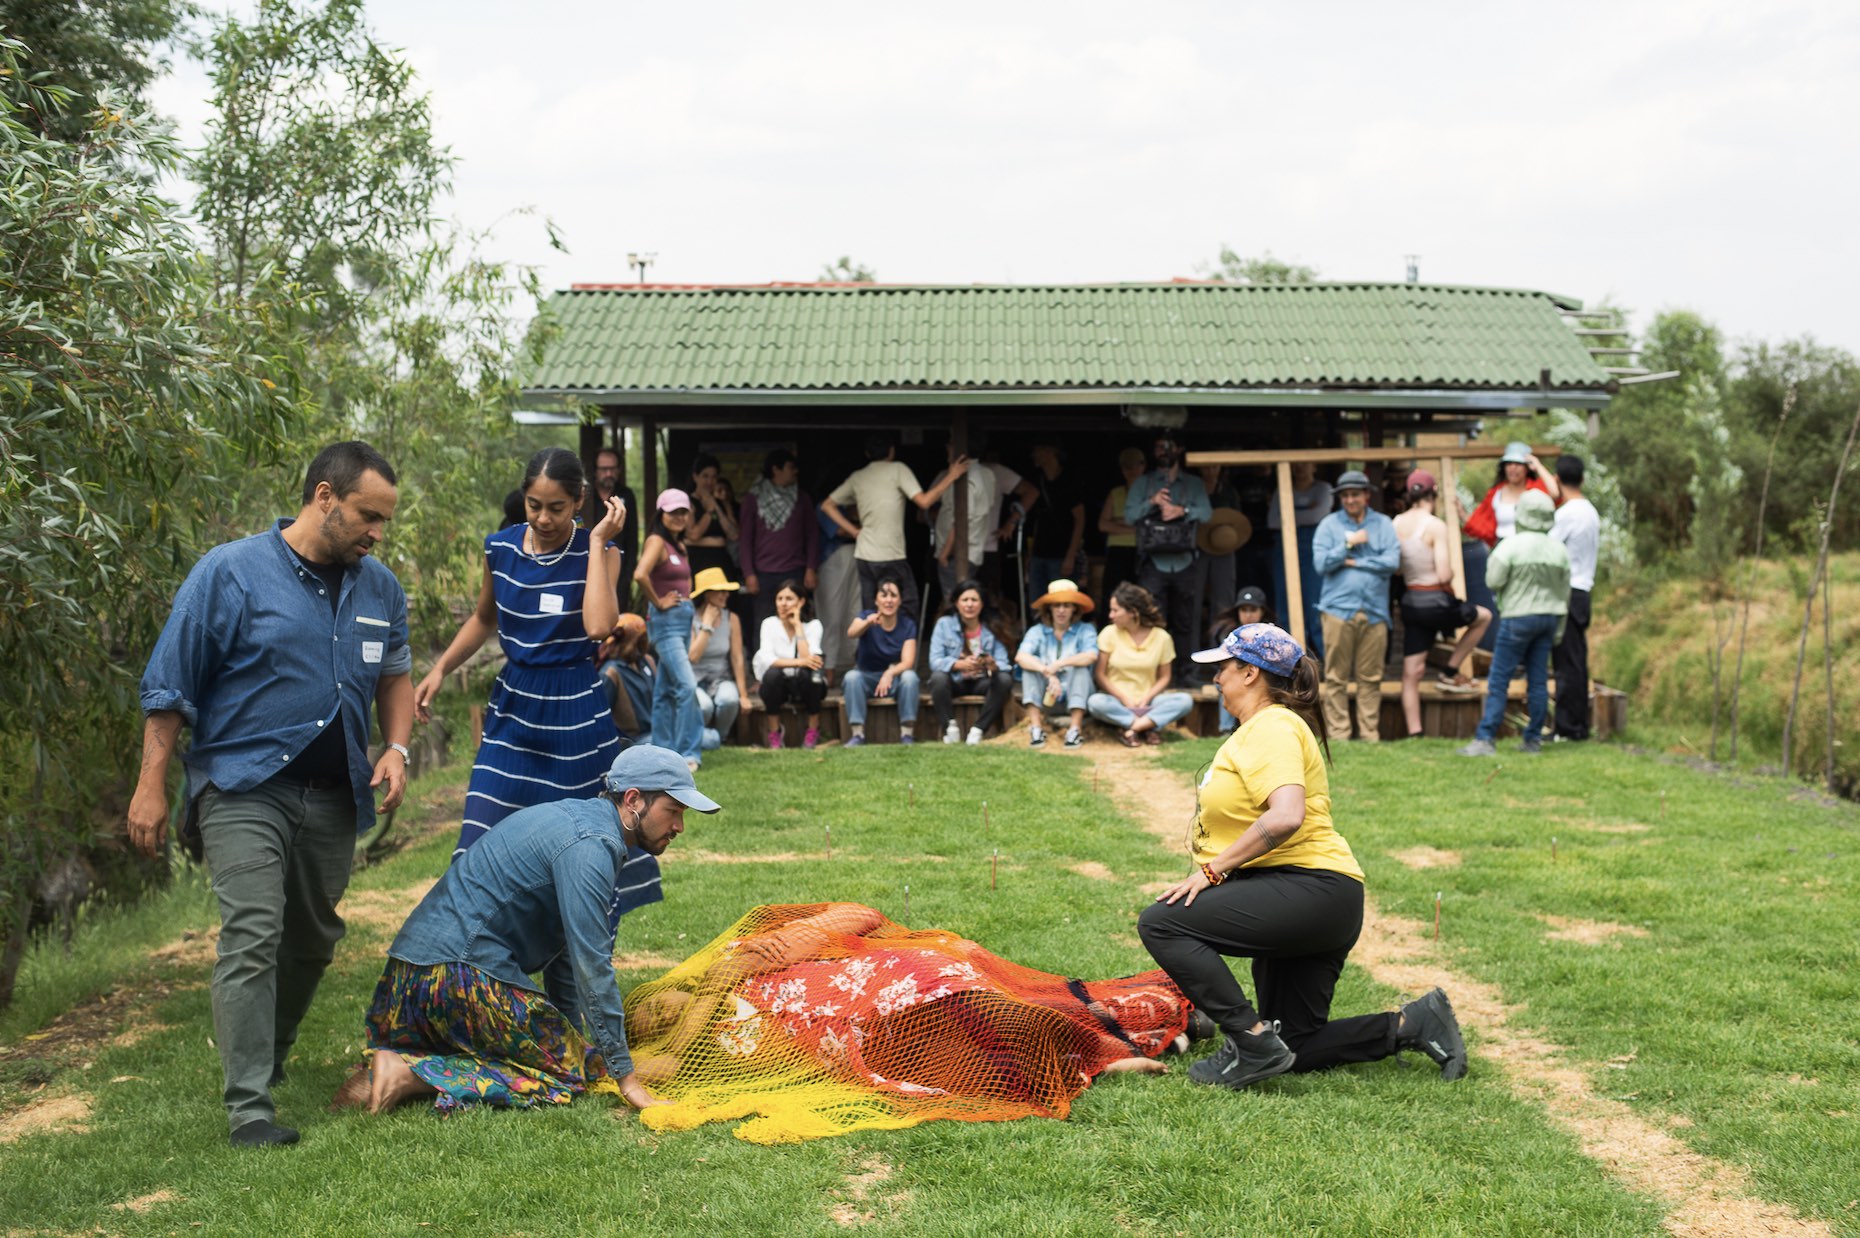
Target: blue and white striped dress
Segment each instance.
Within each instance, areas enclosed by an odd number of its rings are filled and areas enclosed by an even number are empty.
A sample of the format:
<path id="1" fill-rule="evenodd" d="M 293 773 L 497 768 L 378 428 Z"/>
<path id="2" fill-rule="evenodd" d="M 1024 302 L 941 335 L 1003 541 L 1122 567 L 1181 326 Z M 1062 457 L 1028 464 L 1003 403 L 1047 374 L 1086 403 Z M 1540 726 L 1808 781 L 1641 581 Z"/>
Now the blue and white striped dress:
<path id="1" fill-rule="evenodd" d="M 456 856 L 514 811 L 533 805 L 595 796 L 622 743 L 600 686 L 595 660 L 598 644 L 587 635 L 582 614 L 590 540 L 588 530 L 578 527 L 562 550 L 538 556 L 523 549 L 528 524 L 516 524 L 486 537 L 485 552 L 497 609 L 498 635 L 508 661 L 493 686 L 465 803 L 464 818 Z M 612 915 L 662 898 L 658 861 L 644 852 L 630 847 Z"/>

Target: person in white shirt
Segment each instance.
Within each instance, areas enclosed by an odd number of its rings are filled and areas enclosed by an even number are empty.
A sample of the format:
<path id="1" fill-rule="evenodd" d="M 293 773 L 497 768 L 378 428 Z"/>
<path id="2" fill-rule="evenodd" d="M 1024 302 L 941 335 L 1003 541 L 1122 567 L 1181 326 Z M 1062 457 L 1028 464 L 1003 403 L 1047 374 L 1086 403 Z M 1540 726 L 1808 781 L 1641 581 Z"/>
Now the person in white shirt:
<path id="1" fill-rule="evenodd" d="M 1600 518 L 1596 508 L 1580 491 L 1586 475 L 1582 459 L 1566 454 L 1557 458 L 1556 469 L 1562 497 L 1550 536 L 1565 545 L 1569 556 L 1571 577 L 1567 620 L 1562 638 L 1553 649 L 1553 665 L 1556 688 L 1554 735 L 1557 740 L 1576 741 L 1590 737 L 1590 707 L 1587 632 L 1591 618 L 1591 597 L 1599 554 Z"/>
<path id="2" fill-rule="evenodd" d="M 994 529 L 990 521 L 989 504 L 996 497 L 994 476 L 989 466 L 973 461 L 967 472 L 968 506 L 966 548 L 968 564 L 956 563 L 953 532 L 954 528 L 955 490 L 950 488 L 938 503 L 933 523 L 933 543 L 939 581 L 944 598 L 950 597 L 958 580 L 967 578 L 981 563 L 988 540 Z M 952 462 L 956 454 L 952 445 L 948 453 Z M 943 483 L 944 474 L 938 474 L 937 484 Z"/>
<path id="3" fill-rule="evenodd" d="M 915 617 L 918 607 L 917 582 L 906 557 L 904 514 L 907 501 L 928 512 L 952 484 L 967 473 L 971 464 L 967 455 L 958 456 L 935 485 L 923 491 L 910 468 L 895 459 L 896 443 L 889 434 L 878 432 L 868 436 L 864 449 L 869 463 L 852 474 L 821 503 L 821 511 L 848 536 L 855 539 L 855 558 L 860 581 L 861 610 L 873 609 L 878 581 L 883 575 L 897 578 L 901 586 L 904 613 Z M 856 507 L 859 521 L 855 526 L 840 510 L 848 505 Z"/>
<path id="4" fill-rule="evenodd" d="M 806 715 L 807 723 L 802 746 L 812 750 L 819 741 L 819 714 L 827 689 L 822 653 L 823 639 L 822 623 L 813 616 L 808 593 L 802 581 L 791 578 L 780 583 L 775 592 L 776 613 L 763 622 L 752 664 L 769 727 L 765 741 L 771 749 L 783 747 L 782 707 L 791 703 Z"/>

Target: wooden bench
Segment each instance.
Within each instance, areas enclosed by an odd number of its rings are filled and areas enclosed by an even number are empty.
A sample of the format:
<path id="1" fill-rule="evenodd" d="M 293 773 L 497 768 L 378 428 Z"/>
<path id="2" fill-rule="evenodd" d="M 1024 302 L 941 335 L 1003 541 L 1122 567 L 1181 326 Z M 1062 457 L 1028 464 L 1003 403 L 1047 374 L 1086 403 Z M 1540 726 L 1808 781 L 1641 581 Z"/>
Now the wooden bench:
<path id="1" fill-rule="evenodd" d="M 753 691 L 744 702 L 735 727 L 733 741 L 739 745 L 765 747 L 769 716 L 758 692 Z M 843 714 L 841 693 L 836 690 L 827 693 L 820 710 L 820 742 L 842 738 L 847 733 L 840 727 Z M 783 707 L 781 717 L 784 747 L 801 747 L 807 726 L 805 711 L 792 703 Z"/>
<path id="2" fill-rule="evenodd" d="M 879 744 L 898 743 L 901 732 L 896 700 L 888 698 L 870 698 L 867 702 L 865 733 L 868 743 Z M 940 742 L 941 738 L 934 706 L 926 690 L 920 699 L 919 711 L 912 730 L 917 743 Z M 952 698 L 953 717 L 964 737 L 977 721 L 986 699 L 979 695 L 961 695 Z M 842 736 L 851 734 L 843 697 L 835 693 L 838 704 L 838 734 Z M 1009 722 L 1008 710 L 1003 710 L 1002 722 Z M 999 723 L 990 734 L 1000 734 Z"/>

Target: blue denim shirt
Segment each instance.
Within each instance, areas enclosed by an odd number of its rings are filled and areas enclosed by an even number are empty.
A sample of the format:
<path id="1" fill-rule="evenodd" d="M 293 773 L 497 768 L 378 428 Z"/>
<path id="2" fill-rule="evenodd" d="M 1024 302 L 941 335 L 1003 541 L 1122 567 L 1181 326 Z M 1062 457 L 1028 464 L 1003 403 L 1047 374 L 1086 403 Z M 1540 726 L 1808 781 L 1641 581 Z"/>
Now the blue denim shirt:
<path id="1" fill-rule="evenodd" d="M 624 839 L 618 808 L 608 800 L 595 798 L 534 805 L 511 814 L 460 856 L 414 909 L 389 948 L 389 956 L 419 966 L 464 962 L 513 987 L 544 994 L 578 1029 L 584 1029 L 616 1079 L 632 1072 L 621 998 L 612 960 L 616 934 L 609 912 L 626 880 L 624 872 L 630 856 L 645 860 L 645 852 L 630 851 Z M 544 979 L 540 988 L 530 977 L 539 971 Z"/>
<path id="2" fill-rule="evenodd" d="M 1049 664 L 1060 659 L 1091 652 L 1095 659 L 1098 647 L 1096 630 L 1089 622 L 1075 621 L 1068 628 L 1062 641 L 1050 625 L 1043 623 L 1032 626 L 1024 636 L 1017 654 L 1030 654 L 1039 662 Z"/>
<path id="3" fill-rule="evenodd" d="M 960 618 L 952 613 L 938 618 L 932 630 L 929 651 L 929 664 L 932 672 L 950 673 L 955 660 L 965 655 Z M 980 652 L 995 659 L 998 669 L 1010 669 L 1011 660 L 1004 645 L 991 630 L 983 626 L 979 637 Z"/>
<path id="4" fill-rule="evenodd" d="M 1313 563 L 1323 579 L 1318 608 L 1323 613 L 1347 620 L 1360 610 L 1373 622 L 1388 625 L 1391 621 L 1389 602 L 1389 579 L 1400 567 L 1399 541 L 1391 518 L 1373 510 L 1366 510 L 1362 524 L 1353 521 L 1341 508 L 1319 523 L 1313 541 Z M 1360 547 L 1348 547 L 1345 538 L 1358 529 L 1367 529 L 1370 539 Z M 1344 567 L 1345 558 L 1353 558 L 1356 566 Z"/>
<path id="5" fill-rule="evenodd" d="M 192 730 L 192 743 L 183 757 L 190 802 L 210 785 L 233 793 L 257 788 L 304 751 L 340 711 L 361 832 L 375 818 L 367 752 L 370 707 L 380 678 L 411 672 L 405 595 L 393 572 L 369 556 L 345 572 L 333 618 L 322 580 L 304 568 L 281 537 L 292 520 L 280 519 L 268 532 L 216 547 L 201 558 L 182 584 L 140 683 L 143 712 L 178 711 Z"/>
<path id="6" fill-rule="evenodd" d="M 1153 509 L 1150 500 L 1160 490 L 1168 487 L 1173 501 L 1186 509 L 1185 519 L 1203 524 L 1211 518 L 1212 506 L 1204 484 L 1198 474 L 1184 467 L 1179 469 L 1174 481 L 1170 481 L 1166 470 L 1154 469 L 1140 477 L 1128 487 L 1125 515 L 1126 522 L 1134 525 Z M 1196 559 L 1193 551 L 1147 556 L 1148 561 L 1159 571 L 1172 574 L 1190 568 Z"/>

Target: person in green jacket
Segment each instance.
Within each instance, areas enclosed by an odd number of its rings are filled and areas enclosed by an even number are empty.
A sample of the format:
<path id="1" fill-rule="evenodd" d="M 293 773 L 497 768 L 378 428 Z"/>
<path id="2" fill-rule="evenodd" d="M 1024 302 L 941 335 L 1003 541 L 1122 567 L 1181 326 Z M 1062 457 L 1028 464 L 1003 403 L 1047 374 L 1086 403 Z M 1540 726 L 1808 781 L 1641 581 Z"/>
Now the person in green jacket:
<path id="1" fill-rule="evenodd" d="M 1494 756 L 1496 732 L 1504 714 L 1509 682 L 1521 661 L 1527 674 L 1527 722 L 1522 745 L 1524 753 L 1540 753 L 1548 705 L 1548 660 L 1566 622 L 1570 584 L 1570 566 L 1566 548 L 1547 534 L 1554 522 L 1555 502 L 1545 493 L 1528 490 L 1519 501 L 1516 517 L 1517 533 L 1499 543 L 1487 563 L 1486 581 L 1495 594 L 1500 615 L 1483 716 L 1472 742 L 1458 750 L 1463 757 Z"/>

